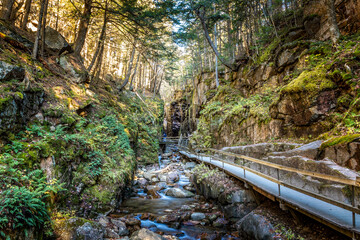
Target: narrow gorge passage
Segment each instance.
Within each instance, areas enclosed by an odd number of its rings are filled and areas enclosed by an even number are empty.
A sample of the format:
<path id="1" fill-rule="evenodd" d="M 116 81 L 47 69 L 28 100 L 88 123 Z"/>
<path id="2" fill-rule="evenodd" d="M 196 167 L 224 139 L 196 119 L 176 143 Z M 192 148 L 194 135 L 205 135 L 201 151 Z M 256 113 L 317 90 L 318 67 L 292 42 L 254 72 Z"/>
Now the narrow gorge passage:
<path id="1" fill-rule="evenodd" d="M 134 191 L 131 197 L 123 202 L 121 206 L 115 213 L 110 215 L 110 217 L 120 218 L 126 222 L 133 218 L 138 220 L 135 225 L 128 228 L 131 230 L 137 230 L 141 227 L 162 235 L 168 239 L 182 239 L 186 240 L 197 239 L 241 239 L 235 229 L 231 227 L 231 223 L 224 218 L 224 214 L 215 202 L 206 201 L 204 197 L 196 194 L 194 186 L 189 179 L 196 164 L 192 162 L 185 162 L 177 151 L 172 152 L 167 149 L 160 160 L 161 168 L 157 165 L 141 167 L 137 170 L 134 185 Z M 173 145 L 172 149 L 177 149 Z"/>

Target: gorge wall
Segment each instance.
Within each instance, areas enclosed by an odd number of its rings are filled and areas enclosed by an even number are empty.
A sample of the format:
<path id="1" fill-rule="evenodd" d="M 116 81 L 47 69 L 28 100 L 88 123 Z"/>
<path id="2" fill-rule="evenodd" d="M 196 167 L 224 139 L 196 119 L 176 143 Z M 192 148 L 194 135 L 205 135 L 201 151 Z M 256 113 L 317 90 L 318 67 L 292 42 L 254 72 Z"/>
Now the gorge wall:
<path id="1" fill-rule="evenodd" d="M 169 126 L 173 126 L 174 121 L 170 116 L 178 116 L 175 124 L 182 134 L 191 132 L 196 125 L 196 130 L 192 136 L 192 144 L 209 147 L 221 147 L 276 140 L 303 140 L 340 134 L 357 132 L 353 123 L 358 121 L 357 115 L 360 110 L 357 103 L 359 98 L 360 54 L 360 36 L 355 32 L 359 29 L 360 17 L 358 7 L 359 1 L 348 1 L 336 1 L 337 5 L 339 26 L 343 36 L 338 46 L 334 47 L 329 40 L 329 28 L 325 6 L 321 6 L 320 1 L 309 1 L 298 21 L 297 25 L 289 29 L 283 29 L 275 39 L 260 51 L 260 56 L 239 60 L 239 68 L 234 72 L 220 72 L 220 87 L 216 89 L 214 72 L 206 72 L 194 79 L 192 87 L 179 92 L 168 109 L 167 119 Z"/>

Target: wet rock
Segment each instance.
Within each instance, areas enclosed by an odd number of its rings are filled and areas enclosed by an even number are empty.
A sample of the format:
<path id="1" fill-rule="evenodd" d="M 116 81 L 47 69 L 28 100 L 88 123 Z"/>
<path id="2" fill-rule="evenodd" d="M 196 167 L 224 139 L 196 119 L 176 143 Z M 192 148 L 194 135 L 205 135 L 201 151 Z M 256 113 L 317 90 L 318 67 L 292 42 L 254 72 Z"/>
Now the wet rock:
<path id="1" fill-rule="evenodd" d="M 152 199 L 156 199 L 161 198 L 160 194 L 154 189 L 150 189 L 152 190 L 147 191 L 147 196 L 151 198 Z"/>
<path id="2" fill-rule="evenodd" d="M 146 180 L 151 181 L 152 179 L 152 178 L 156 177 L 156 174 L 154 172 L 150 171 L 148 172 L 144 172 L 144 174 L 143 175 Z"/>
<path id="3" fill-rule="evenodd" d="M 172 188 L 170 189 L 169 189 L 164 193 L 168 196 L 170 196 L 178 198 L 188 198 L 196 196 L 192 193 L 192 192 L 178 188 Z"/>
<path id="4" fill-rule="evenodd" d="M 76 239 L 79 240 L 85 239 L 90 240 L 102 240 L 104 237 L 104 230 L 101 226 L 94 223 L 86 222 L 85 224 L 80 227 L 76 229 Z"/>
<path id="5" fill-rule="evenodd" d="M 174 172 L 169 172 L 167 176 L 167 182 L 175 183 L 175 182 L 179 181 L 180 177 L 178 172 L 172 171 Z"/>
<path id="6" fill-rule="evenodd" d="M 184 222 L 184 221 L 188 221 L 190 219 L 191 215 L 191 214 L 192 213 L 188 212 L 186 213 L 185 213 L 180 216 L 180 220 Z"/>
<path id="7" fill-rule="evenodd" d="M 158 217 L 156 220 L 157 222 L 162 223 L 176 222 L 179 221 L 179 217 L 174 215 L 165 215 Z"/>
<path id="8" fill-rule="evenodd" d="M 25 69 L 21 67 L 11 64 L 4 62 L 5 61 L 0 61 L 0 81 L 4 81 L 15 80 L 21 81 L 24 79 L 25 75 Z"/>
<path id="9" fill-rule="evenodd" d="M 126 225 L 128 226 L 132 226 L 141 225 L 141 221 L 135 218 L 127 218 L 125 221 Z"/>
<path id="10" fill-rule="evenodd" d="M 112 219 L 111 221 L 114 225 L 116 227 L 117 233 L 117 234 L 121 236 L 125 236 L 129 234 L 129 230 L 127 228 L 125 223 L 119 220 Z"/>
<path id="11" fill-rule="evenodd" d="M 138 231 L 134 232 L 130 239 L 133 240 L 165 240 L 165 238 L 164 238 L 158 234 L 155 233 L 147 229 L 144 228 Z"/>
<path id="12" fill-rule="evenodd" d="M 206 215 L 203 213 L 196 212 L 191 214 L 191 219 L 195 221 L 200 221 L 206 218 Z"/>
<path id="13" fill-rule="evenodd" d="M 165 189 L 166 189 L 167 185 L 165 182 L 160 182 L 156 184 L 156 189 L 159 191 Z"/>
<path id="14" fill-rule="evenodd" d="M 252 238 L 250 239 L 263 240 L 267 240 L 274 239 L 275 235 L 275 230 L 272 225 L 265 217 L 257 214 L 251 213 L 243 219 L 237 223 L 236 222 L 237 230 L 246 236 Z"/>
<path id="15" fill-rule="evenodd" d="M 148 180 L 145 179 L 145 178 L 141 178 L 137 180 L 139 185 L 142 186 L 144 186 L 148 184 Z"/>

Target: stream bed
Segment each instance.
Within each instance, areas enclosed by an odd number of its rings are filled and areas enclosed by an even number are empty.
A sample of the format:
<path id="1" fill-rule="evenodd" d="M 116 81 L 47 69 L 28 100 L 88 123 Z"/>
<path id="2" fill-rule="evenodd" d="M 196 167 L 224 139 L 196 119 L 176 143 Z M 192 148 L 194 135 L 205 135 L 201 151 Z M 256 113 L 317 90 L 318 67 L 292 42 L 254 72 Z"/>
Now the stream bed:
<path id="1" fill-rule="evenodd" d="M 120 217 L 126 221 L 133 219 L 140 221 L 140 227 L 148 229 L 156 233 L 161 235 L 166 239 L 240 239 L 231 227 L 231 223 L 225 219 L 223 214 L 216 204 L 206 201 L 202 196 L 196 195 L 195 189 L 189 180 L 191 174 L 191 170 L 197 164 L 181 162 L 180 157 L 173 154 L 164 154 L 161 163 L 160 161 L 161 168 L 157 165 L 141 168 L 137 171 L 134 183 L 133 193 L 131 198 L 124 201 L 113 217 Z M 139 226 L 135 226 L 129 231 L 134 231 L 139 230 Z"/>

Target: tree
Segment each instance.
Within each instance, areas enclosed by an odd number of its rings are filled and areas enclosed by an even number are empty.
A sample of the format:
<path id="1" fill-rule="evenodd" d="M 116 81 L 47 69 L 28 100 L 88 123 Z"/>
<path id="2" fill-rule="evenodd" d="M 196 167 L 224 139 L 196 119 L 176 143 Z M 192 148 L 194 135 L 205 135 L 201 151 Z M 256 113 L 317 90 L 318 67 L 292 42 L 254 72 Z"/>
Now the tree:
<path id="1" fill-rule="evenodd" d="M 2 19 L 7 22 L 9 22 L 11 17 L 12 9 L 13 11 L 13 6 L 15 2 L 15 0 L 3 0 L 2 3 L 2 9 L 0 15 L 1 19 Z"/>
<path id="2" fill-rule="evenodd" d="M 44 19 L 46 24 L 46 18 L 45 13 L 47 8 L 48 0 L 41 0 L 41 5 L 40 10 L 38 23 L 36 36 L 32 54 L 32 58 L 35 59 L 37 58 L 39 49 L 39 44 L 42 37 L 44 39 L 45 35 L 41 36 L 41 33 L 44 32 L 42 27 L 44 24 Z M 44 41 L 43 42 L 44 44 Z"/>
<path id="3" fill-rule="evenodd" d="M 334 45 L 338 45 L 337 44 L 340 38 L 340 33 L 336 17 L 336 10 L 334 0 L 325 0 L 326 3 L 325 3 L 327 7 L 328 19 L 330 25 L 330 29 L 329 29 L 331 37 L 331 39 Z"/>
<path id="4" fill-rule="evenodd" d="M 74 53 L 78 55 L 80 55 L 81 52 L 83 48 L 88 30 L 89 25 L 91 16 L 92 6 L 93 1 L 91 0 L 84 0 L 84 7 L 83 12 L 81 16 L 78 30 L 76 39 L 74 45 Z"/>

